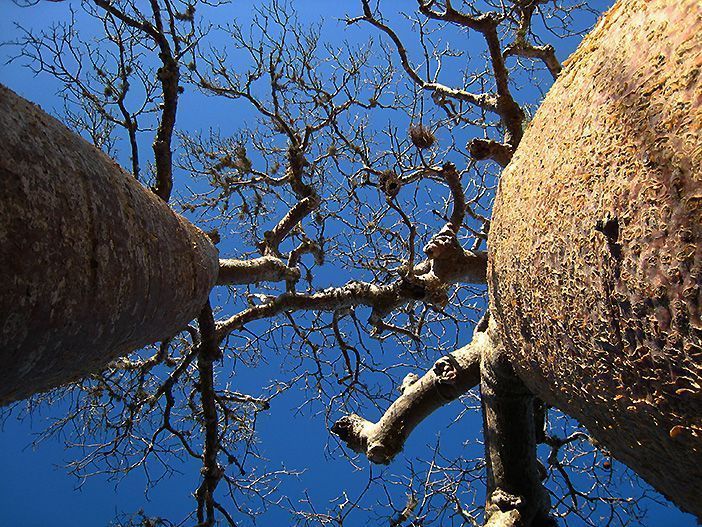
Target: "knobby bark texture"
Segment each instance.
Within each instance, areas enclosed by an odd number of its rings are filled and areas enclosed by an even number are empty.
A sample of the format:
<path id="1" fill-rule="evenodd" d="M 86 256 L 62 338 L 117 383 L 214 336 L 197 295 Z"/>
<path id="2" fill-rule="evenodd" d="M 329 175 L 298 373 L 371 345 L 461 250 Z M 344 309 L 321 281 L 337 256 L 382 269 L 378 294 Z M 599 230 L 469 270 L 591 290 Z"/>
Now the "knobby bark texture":
<path id="1" fill-rule="evenodd" d="M 532 392 L 580 420 L 617 457 L 682 508 L 702 518 L 702 120 L 702 4 L 697 0 L 627 0 L 615 4 L 573 55 L 537 113 L 499 184 L 489 241 L 490 310 L 497 322 L 497 337 L 504 345 L 516 372 Z"/>
<path id="2" fill-rule="evenodd" d="M 140 347 L 172 336 L 199 313 L 218 275 L 217 251 L 204 233 L 175 213 L 159 198 L 122 170 L 115 162 L 34 105 L 0 85 L 0 279 L 3 289 L 0 299 L 0 404 L 6 404 L 97 371 L 112 359 Z"/>

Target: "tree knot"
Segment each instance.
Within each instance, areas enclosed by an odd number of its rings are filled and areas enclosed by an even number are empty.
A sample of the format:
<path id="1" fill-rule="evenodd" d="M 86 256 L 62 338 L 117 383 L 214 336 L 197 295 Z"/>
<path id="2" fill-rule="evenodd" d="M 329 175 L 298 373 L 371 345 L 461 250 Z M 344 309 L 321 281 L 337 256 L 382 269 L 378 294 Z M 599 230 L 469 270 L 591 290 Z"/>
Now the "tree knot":
<path id="1" fill-rule="evenodd" d="M 437 377 L 439 382 L 443 384 L 454 384 L 458 375 L 458 364 L 455 358 L 450 355 L 442 357 L 436 361 L 433 367 L 433 372 Z"/>
<path id="2" fill-rule="evenodd" d="M 408 373 L 404 378 L 399 388 L 400 393 L 403 394 L 414 384 L 419 380 L 419 376 L 415 373 Z"/>
<path id="3" fill-rule="evenodd" d="M 458 241 L 456 234 L 450 224 L 446 224 L 429 242 L 423 249 L 428 258 L 434 260 L 447 257 L 455 253 L 462 250 Z"/>
<path id="4" fill-rule="evenodd" d="M 523 506 L 524 502 L 523 498 L 520 496 L 511 494 L 497 487 L 492 493 L 490 497 L 490 504 L 503 512 L 506 512 L 510 510 L 518 510 Z"/>
<path id="5" fill-rule="evenodd" d="M 366 451 L 368 438 L 366 432 L 366 427 L 373 424 L 356 414 L 349 414 L 338 419 L 331 428 L 331 432 L 336 435 L 347 444 L 347 446 L 357 453 L 365 453 Z"/>

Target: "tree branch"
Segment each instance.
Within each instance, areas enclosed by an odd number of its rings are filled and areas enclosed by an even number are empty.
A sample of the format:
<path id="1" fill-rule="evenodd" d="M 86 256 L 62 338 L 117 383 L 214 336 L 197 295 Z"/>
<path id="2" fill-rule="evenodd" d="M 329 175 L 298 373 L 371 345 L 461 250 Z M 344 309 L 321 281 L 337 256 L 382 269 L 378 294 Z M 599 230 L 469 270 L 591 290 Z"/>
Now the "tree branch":
<path id="1" fill-rule="evenodd" d="M 342 286 L 326 289 L 312 294 L 284 293 L 264 303 L 247 309 L 217 324 L 217 334 L 220 341 L 233 331 L 243 328 L 247 323 L 264 318 L 268 318 L 285 312 L 304 311 L 331 311 L 363 305 L 373 308 L 371 322 L 386 315 L 399 306 L 413 300 L 441 305 L 446 299 L 446 286 L 458 282 L 484 284 L 486 278 L 487 256 L 485 252 L 471 252 L 452 246 L 452 250 L 444 250 L 441 254 L 431 257 L 414 268 L 414 273 L 406 277 L 401 277 L 389 284 L 381 285 L 366 282 L 352 281 Z"/>
<path id="2" fill-rule="evenodd" d="M 295 267 L 287 266 L 281 259 L 271 256 L 265 256 L 249 260 L 229 259 L 219 259 L 219 273 L 216 285 L 235 285 L 250 284 L 262 282 L 274 282 L 292 280 L 297 281 L 300 277 L 300 271 Z"/>
<path id="3" fill-rule="evenodd" d="M 377 18 L 373 14 L 368 0 L 362 0 L 364 15 L 356 18 L 347 20 L 347 24 L 352 24 L 358 21 L 366 21 L 386 34 L 392 41 L 398 53 L 402 67 L 412 80 L 420 87 L 425 90 L 433 92 L 440 97 L 433 99 L 439 104 L 438 99 L 445 97 L 449 97 L 469 103 L 489 111 L 497 112 L 496 98 L 490 94 L 475 94 L 462 90 L 450 88 L 441 84 L 427 81 L 421 78 L 411 66 L 407 52 L 399 37 L 392 29 Z"/>
<path id="4" fill-rule="evenodd" d="M 204 307 L 198 319 L 202 341 L 198 347 L 197 365 L 199 382 L 196 387 L 200 395 L 202 412 L 202 426 L 204 430 L 204 441 L 202 457 L 203 465 L 201 471 L 203 478 L 201 483 L 195 494 L 198 502 L 197 513 L 198 525 L 204 527 L 214 525 L 215 520 L 214 511 L 215 507 L 214 492 L 225 470 L 217 462 L 219 447 L 219 420 L 217 411 L 213 363 L 219 356 L 219 350 L 215 330 L 214 320 L 209 301 Z"/>
<path id="5" fill-rule="evenodd" d="M 157 40 L 160 36 L 152 24 L 145 20 L 138 20 L 131 17 L 119 9 L 109 0 L 94 0 L 95 5 L 101 8 L 121 21 L 130 27 L 141 30 L 151 37 L 152 39 Z"/>
<path id="6" fill-rule="evenodd" d="M 163 201 L 168 202 L 171 194 L 173 184 L 171 147 L 177 113 L 180 74 L 178 62 L 174 56 L 162 23 L 160 10 L 156 0 L 150 2 L 155 25 L 146 20 L 138 20 L 131 17 L 108 0 L 94 0 L 95 5 L 99 7 L 129 26 L 143 32 L 158 46 L 159 52 L 158 56 L 162 64 L 157 73 L 157 77 L 160 82 L 162 90 L 161 116 L 152 147 L 154 154 L 156 184 L 152 189 Z M 179 38 L 174 34 L 173 39 Z"/>
<path id="7" fill-rule="evenodd" d="M 371 422 L 355 414 L 344 416 L 333 425 L 331 430 L 354 451 L 365 454 L 371 462 L 387 464 L 401 451 L 408 436 L 423 420 L 439 408 L 461 396 L 480 383 L 480 359 L 485 347 L 491 345 L 486 332 L 476 332 L 471 343 L 437 360 L 433 367 L 420 378 L 413 374 L 406 376 L 400 389 L 403 395 L 396 399 L 377 423 Z"/>
<path id="8" fill-rule="evenodd" d="M 466 251 L 461 247 L 454 230 L 454 225 L 450 222 L 436 234 L 424 248 L 424 252 L 429 258 L 415 267 L 414 272 L 418 276 L 430 272 L 440 281 L 447 284 L 462 283 L 485 283 L 487 264 L 487 253 L 482 251 Z"/>
<path id="9" fill-rule="evenodd" d="M 506 129 L 505 142 L 514 148 L 518 146 L 523 134 L 522 123 L 524 119 L 524 113 L 519 105 L 514 99 L 509 88 L 509 73 L 505 64 L 497 29 L 502 19 L 499 15 L 493 12 L 486 12 L 474 17 L 455 10 L 451 5 L 450 1 L 445 1 L 445 9 L 441 12 L 431 9 L 434 1 L 418 0 L 419 11 L 430 19 L 453 23 L 480 32 L 485 39 L 496 84 L 497 91 L 496 106 L 491 110 L 497 113 Z"/>
<path id="10" fill-rule="evenodd" d="M 496 162 L 503 167 L 507 166 L 514 153 L 514 148 L 510 145 L 489 139 L 475 138 L 468 142 L 467 148 L 472 158 L 479 161 L 489 159 Z"/>
<path id="11" fill-rule="evenodd" d="M 533 15 L 537 8 L 539 2 L 528 2 L 524 4 L 518 4 L 518 9 L 520 13 L 519 27 L 514 41 L 505 48 L 503 55 L 505 58 L 511 56 L 519 56 L 529 58 L 536 58 L 542 60 L 555 80 L 561 72 L 562 67 L 555 54 L 555 50 L 553 46 L 549 44 L 541 46 L 537 46 L 527 41 L 527 36 L 531 28 L 531 23 Z"/>
<path id="12" fill-rule="evenodd" d="M 320 199 L 316 194 L 312 194 L 302 199 L 291 208 L 273 229 L 264 233 L 264 241 L 261 246 L 265 254 L 279 254 L 279 246 L 285 238 L 289 235 L 293 228 L 297 225 L 307 216 L 319 207 Z"/>
<path id="13" fill-rule="evenodd" d="M 551 74 L 554 80 L 558 77 L 562 69 L 562 67 L 556 56 L 554 47 L 550 44 L 540 46 L 536 46 L 524 41 L 515 41 L 507 47 L 503 53 L 504 57 L 515 56 L 519 56 L 529 58 L 536 58 L 542 60 Z"/>

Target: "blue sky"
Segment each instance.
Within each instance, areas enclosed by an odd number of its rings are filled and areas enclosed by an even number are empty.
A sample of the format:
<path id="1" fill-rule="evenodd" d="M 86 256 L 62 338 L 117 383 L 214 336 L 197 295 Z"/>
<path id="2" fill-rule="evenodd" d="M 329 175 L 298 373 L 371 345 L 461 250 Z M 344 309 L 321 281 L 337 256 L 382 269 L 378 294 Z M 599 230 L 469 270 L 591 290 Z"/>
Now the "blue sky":
<path id="1" fill-rule="evenodd" d="M 199 465 L 192 463 L 173 465 L 178 472 L 144 495 L 145 475 L 137 471 L 120 481 L 113 481 L 99 475 L 82 482 L 68 475 L 61 466 L 71 461 L 73 452 L 65 448 L 63 441 L 51 439 L 34 448 L 31 444 L 37 432 L 43 429 L 51 416 L 60 415 L 62 407 L 60 403 L 21 421 L 11 414 L 4 422 L 0 440 L 0 456 L 4 472 L 0 485 L 0 524 L 22 527 L 65 526 L 74 527 L 108 525 L 117 514 L 133 512 L 142 508 L 149 514 L 164 516 L 177 520 L 192 509 L 193 501 L 189 495 L 198 485 Z M 371 469 L 365 459 L 357 459 L 357 469 L 332 450 L 339 448 L 330 438 L 325 421 L 313 406 L 297 410 L 307 402 L 308 394 L 293 390 L 274 400 L 271 411 L 260 415 L 258 425 L 261 452 L 266 461 L 261 465 L 273 470 L 283 467 L 302 472 L 282 482 L 281 493 L 294 501 L 302 500 L 305 490 L 315 504 L 322 508 L 344 491 L 352 498 L 360 493 L 371 475 L 377 475 L 384 469 L 376 467 Z M 409 461 L 429 458 L 434 445 L 440 440 L 445 455 L 469 459 L 480 455 L 480 415 L 469 411 L 457 422 L 453 422 L 463 409 L 459 403 L 435 412 L 412 436 L 402 457 L 388 471 L 392 478 L 405 478 Z M 225 133 L 234 133 L 240 123 L 254 124 L 256 117 L 251 108 L 242 102 L 225 108 L 197 94 L 186 92 L 177 123 L 180 129 L 215 128 Z M 13 47 L 0 47 L 0 81 L 52 113 L 60 113 L 61 107 L 56 96 L 58 85 L 46 76 L 36 77 L 19 62 L 4 63 L 15 51 Z M 348 28 L 338 20 L 349 12 L 354 13 L 354 3 L 302 0 L 294 3 L 301 21 L 317 21 L 322 14 L 325 20 L 322 30 L 323 39 L 337 45 L 344 40 L 359 44 L 369 37 L 369 28 Z M 0 19 L 0 34 L 6 42 L 19 35 L 14 20 L 28 27 L 44 27 L 51 22 L 65 19 L 68 5 L 43 2 L 30 9 L 19 9 L 8 0 L 0 0 L 3 15 Z M 282 357 L 273 355 L 254 368 L 238 368 L 236 378 L 238 389 L 256 393 L 281 371 Z M 649 502 L 648 525 L 674 525 L 682 527 L 695 525 L 694 519 L 672 507 Z M 245 22 L 255 1 L 236 1 L 220 11 L 222 18 L 233 17 Z M 259 524 L 287 523 L 289 518 L 284 511 L 272 507 Z M 564 40 L 557 48 L 562 60 L 577 46 L 578 38 Z M 219 247 L 226 255 L 236 256 L 241 249 L 234 240 Z M 404 1 L 383 2 L 386 12 L 396 16 Z M 340 270 L 326 270 L 321 277 L 331 283 L 338 283 Z M 375 524 L 384 524 L 389 511 L 377 507 Z M 444 83 L 460 82 L 459 75 L 448 71 Z M 218 305 L 226 300 L 225 293 L 213 293 L 213 302 Z M 402 34 L 408 43 L 416 41 L 406 28 Z M 602 9 L 609 2 L 590 2 L 593 8 Z M 584 18 L 575 24 L 588 25 L 592 19 Z M 463 343 L 470 337 L 470 331 L 465 331 L 461 337 Z M 255 330 L 266 331 L 266 323 L 260 323 Z M 408 45 L 410 53 L 418 51 L 418 45 Z M 377 417 L 378 411 L 369 410 L 368 417 Z M 532 91 L 528 96 L 536 99 L 539 95 Z M 390 345 L 386 353 L 397 351 Z M 127 165 L 123 152 L 120 161 Z M 626 492 L 626 483 L 619 487 Z"/>

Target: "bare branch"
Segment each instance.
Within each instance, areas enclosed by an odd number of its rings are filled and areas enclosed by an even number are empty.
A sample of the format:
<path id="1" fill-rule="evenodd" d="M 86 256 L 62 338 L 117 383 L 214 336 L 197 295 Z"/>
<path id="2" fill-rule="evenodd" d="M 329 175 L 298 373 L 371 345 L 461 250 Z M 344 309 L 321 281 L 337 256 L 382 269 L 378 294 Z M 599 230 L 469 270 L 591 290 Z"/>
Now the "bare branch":
<path id="1" fill-rule="evenodd" d="M 333 311 L 362 305 L 374 308 L 370 319 L 385 316 L 397 307 L 410 301 L 423 301 L 431 304 L 446 305 L 446 287 L 451 283 L 462 281 L 469 283 L 484 283 L 486 274 L 487 253 L 472 253 L 457 247 L 460 252 L 444 251 L 415 267 L 416 275 L 400 278 L 390 284 L 384 285 L 356 281 L 350 282 L 343 286 L 327 289 L 311 294 L 301 294 L 290 292 L 271 298 L 264 303 L 247 309 L 217 324 L 217 333 L 220 341 L 233 331 L 242 329 L 247 323 L 287 312 L 302 311 Z M 458 258 L 446 258 L 450 253 Z M 436 271 L 432 268 L 434 264 L 438 265 Z"/>
<path id="2" fill-rule="evenodd" d="M 506 47 L 503 53 L 503 57 L 518 56 L 529 58 L 534 58 L 542 60 L 555 80 L 561 72 L 562 67 L 555 54 L 555 50 L 553 46 L 549 44 L 539 46 L 528 42 L 527 37 L 531 29 L 532 18 L 538 7 L 539 2 L 519 2 L 515 5 L 520 15 L 519 24 L 516 36 L 513 42 Z"/>
<path id="3" fill-rule="evenodd" d="M 409 59 L 406 49 L 397 34 L 388 26 L 379 19 L 374 16 L 370 7 L 369 0 L 362 0 L 364 16 L 346 20 L 348 25 L 361 21 L 366 21 L 386 34 L 392 41 L 398 53 L 402 67 L 412 80 L 421 88 L 430 92 L 434 92 L 436 104 L 441 104 L 442 98 L 449 97 L 466 102 L 489 111 L 497 112 L 497 101 L 495 97 L 489 94 L 473 94 L 464 90 L 451 88 L 438 83 L 432 82 L 422 79 L 411 65 Z"/>
<path id="4" fill-rule="evenodd" d="M 354 451 L 365 454 L 371 462 L 387 464 L 401 451 L 412 430 L 434 411 L 464 394 L 480 383 L 480 359 L 485 347 L 491 344 L 485 332 L 477 332 L 471 343 L 437 360 L 433 367 L 420 378 L 413 374 L 408 374 L 400 388 L 402 395 L 394 401 L 378 422 L 373 423 L 355 414 L 344 416 L 335 423 L 331 430 Z"/>
<path id="5" fill-rule="evenodd" d="M 214 492 L 224 472 L 223 468 L 218 464 L 219 440 L 218 414 L 216 404 L 215 385 L 213 363 L 219 356 L 219 351 L 216 339 L 214 320 L 211 308 L 208 301 L 198 319 L 202 341 L 199 347 L 197 362 L 199 378 L 197 388 L 199 392 L 202 411 L 202 426 L 204 430 L 204 442 L 202 458 L 203 466 L 201 470 L 203 478 L 201 484 L 195 493 L 198 503 L 197 511 L 198 525 L 205 527 L 209 527 L 215 524 L 215 507 Z"/>
<path id="6" fill-rule="evenodd" d="M 219 273 L 216 285 L 235 285 L 250 284 L 262 282 L 273 282 L 293 280 L 298 280 L 300 277 L 300 272 L 298 268 L 288 266 L 281 260 L 272 256 L 264 256 L 257 258 L 248 260 L 228 259 L 220 259 L 219 264 Z"/>
<path id="7" fill-rule="evenodd" d="M 506 129 L 505 142 L 516 148 L 521 140 L 523 134 L 522 123 L 524 119 L 524 112 L 514 99 L 509 88 L 509 73 L 506 67 L 497 30 L 498 26 L 502 20 L 501 16 L 493 12 L 482 13 L 478 16 L 471 16 L 456 10 L 452 7 L 450 1 L 446 0 L 444 11 L 437 11 L 431 8 L 436 3 L 432 0 L 418 0 L 419 11 L 429 18 L 452 23 L 480 32 L 485 39 L 496 84 L 497 92 L 496 102 L 494 110 L 500 117 Z"/>
<path id="8" fill-rule="evenodd" d="M 320 200 L 318 196 L 313 194 L 304 198 L 292 207 L 273 229 L 264 233 L 264 240 L 262 247 L 265 254 L 270 254 L 279 255 L 279 245 L 301 221 L 319 206 Z"/>
<path id="9" fill-rule="evenodd" d="M 484 160 L 489 159 L 494 161 L 503 167 L 507 166 L 513 155 L 514 149 L 511 145 L 488 139 L 474 138 L 467 145 L 469 153 L 474 160 Z"/>
<path id="10" fill-rule="evenodd" d="M 522 41 L 516 41 L 506 47 L 503 53 L 504 57 L 515 56 L 519 56 L 529 58 L 536 58 L 542 60 L 555 80 L 561 72 L 562 67 L 555 54 L 555 49 L 550 43 L 542 46 L 538 46 Z"/>

